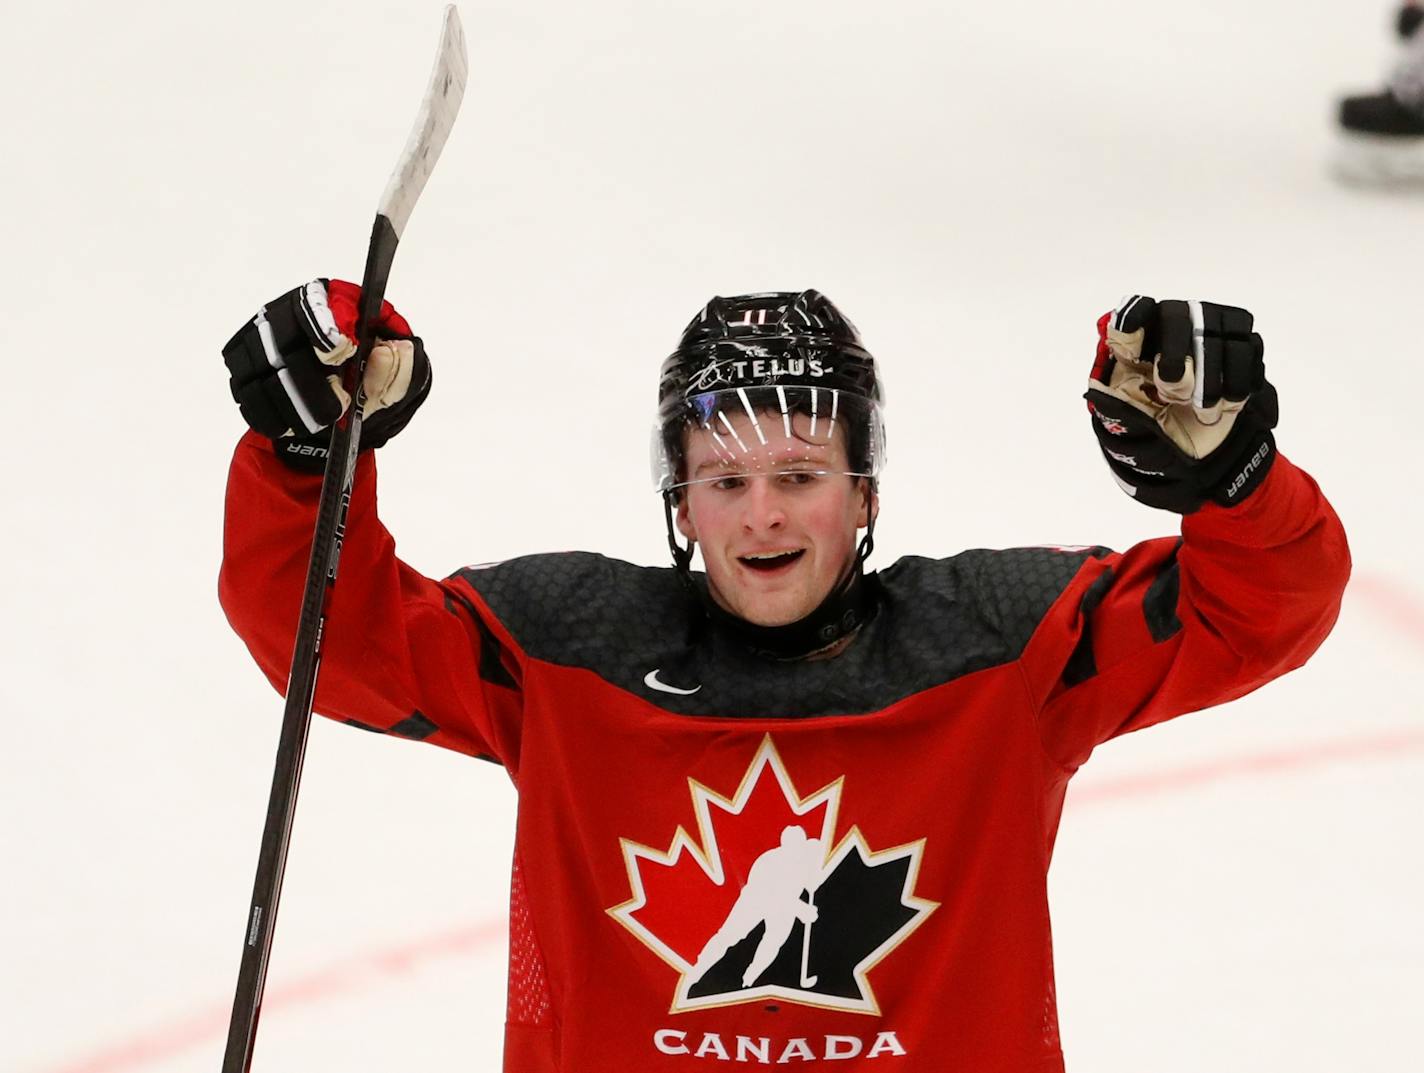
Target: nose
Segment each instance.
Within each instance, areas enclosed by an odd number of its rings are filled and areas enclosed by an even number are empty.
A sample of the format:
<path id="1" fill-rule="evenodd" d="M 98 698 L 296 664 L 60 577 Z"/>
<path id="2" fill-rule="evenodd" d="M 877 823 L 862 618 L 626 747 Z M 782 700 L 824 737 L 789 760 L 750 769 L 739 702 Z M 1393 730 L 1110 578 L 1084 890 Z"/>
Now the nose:
<path id="1" fill-rule="evenodd" d="M 773 532 L 784 526 L 786 518 L 783 500 L 773 481 L 759 478 L 749 480 L 747 493 L 743 501 L 743 528 L 750 533 Z"/>

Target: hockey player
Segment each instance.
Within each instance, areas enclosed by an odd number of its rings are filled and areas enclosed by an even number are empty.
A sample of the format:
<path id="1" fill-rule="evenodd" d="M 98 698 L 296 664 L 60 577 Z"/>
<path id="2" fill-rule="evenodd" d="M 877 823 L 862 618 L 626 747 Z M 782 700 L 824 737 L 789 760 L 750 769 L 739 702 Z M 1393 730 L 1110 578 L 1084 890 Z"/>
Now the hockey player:
<path id="1" fill-rule="evenodd" d="M 761 854 L 751 866 L 728 918 L 702 949 L 690 974 L 696 981 L 722 960 L 734 944 L 744 939 L 760 926 L 761 934 L 755 953 L 742 975 L 742 987 L 750 987 L 758 980 L 784 945 L 796 919 L 809 926 L 817 918 L 814 905 L 800 898 L 803 889 L 815 893 L 824 859 L 824 848 L 818 839 L 808 839 L 802 826 L 790 825 L 783 829 L 779 845 Z"/>
<path id="2" fill-rule="evenodd" d="M 371 364 L 367 421 L 315 707 L 323 714 L 376 731 L 432 743 L 503 764 L 520 795 L 511 894 L 511 965 L 504 1068 L 511 1073 L 658 1071 L 833 1060 L 843 1069 L 1039 1073 L 1061 1069 L 1045 877 L 1068 779 L 1106 739 L 1240 696 L 1306 661 L 1333 626 L 1350 564 L 1342 527 L 1312 480 L 1275 451 L 1276 393 L 1264 376 L 1261 339 L 1244 309 L 1134 296 L 1102 319 L 1087 395 L 1092 427 L 1117 483 L 1144 504 L 1182 514 L 1181 533 L 1115 552 L 1095 547 L 970 551 L 945 559 L 908 558 L 868 573 L 884 446 L 881 376 L 856 330 L 824 296 L 809 291 L 716 298 L 693 320 L 661 370 L 655 468 L 674 554 L 674 569 L 643 568 L 591 554 L 537 555 L 430 580 L 398 560 L 377 512 L 375 449 L 408 423 L 432 382 L 423 344 L 387 304 Z M 320 429 L 347 404 L 330 375 L 351 352 L 357 293 L 351 284 L 317 281 L 273 300 L 224 349 L 234 393 L 250 426 L 231 465 L 220 595 L 233 625 L 279 690 L 288 668 L 319 488 Z"/>
<path id="3" fill-rule="evenodd" d="M 1399 8 L 1395 22 L 1396 35 L 1404 47 L 1381 91 L 1342 98 L 1338 118 L 1341 140 L 1336 162 L 1337 173 L 1345 180 L 1360 182 L 1424 181 L 1424 33 L 1419 32 L 1424 20 L 1424 8 L 1415 0 L 1409 0 Z"/>

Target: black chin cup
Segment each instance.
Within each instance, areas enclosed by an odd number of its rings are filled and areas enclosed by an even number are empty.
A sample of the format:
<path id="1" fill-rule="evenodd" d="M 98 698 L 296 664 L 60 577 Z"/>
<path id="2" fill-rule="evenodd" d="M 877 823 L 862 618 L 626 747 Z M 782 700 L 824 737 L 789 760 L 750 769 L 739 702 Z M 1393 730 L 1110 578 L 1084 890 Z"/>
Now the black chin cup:
<path id="1" fill-rule="evenodd" d="M 668 541 L 680 579 L 702 608 L 709 622 L 737 639 L 755 654 L 766 658 L 786 660 L 802 658 L 827 648 L 852 633 L 871 617 L 877 605 L 878 586 L 874 577 L 867 578 L 862 566 L 873 550 L 874 510 L 870 510 L 868 523 L 851 568 L 842 582 L 835 587 L 815 610 L 796 622 L 772 627 L 760 626 L 732 614 L 715 603 L 704 585 L 698 584 L 691 575 L 693 548 L 691 541 L 685 547 L 678 544 L 673 517 L 674 491 L 668 491 L 663 494 Z M 871 481 L 872 506 L 875 488 Z"/>

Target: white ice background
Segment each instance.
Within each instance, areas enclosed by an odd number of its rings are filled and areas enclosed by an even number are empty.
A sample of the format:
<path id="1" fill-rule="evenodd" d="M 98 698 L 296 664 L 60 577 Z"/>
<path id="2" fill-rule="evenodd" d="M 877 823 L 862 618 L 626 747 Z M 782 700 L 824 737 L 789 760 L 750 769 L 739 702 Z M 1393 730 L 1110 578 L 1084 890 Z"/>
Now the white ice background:
<path id="1" fill-rule="evenodd" d="M 1069 1069 L 1099 1073 L 1417 1069 L 1424 958 L 1420 709 L 1424 689 L 1421 282 L 1424 193 L 1346 190 L 1325 174 L 1332 94 L 1375 81 L 1387 61 L 1386 6 L 1279 0 L 1076 0 L 1062 3 L 732 2 L 466 3 L 471 75 L 463 115 L 405 234 L 388 293 L 428 342 L 437 381 L 428 405 L 381 457 L 382 509 L 406 559 L 431 574 L 531 551 L 586 548 L 656 565 L 666 560 L 659 506 L 644 475 L 656 369 L 685 322 L 711 294 L 817 286 L 855 319 L 888 376 L 891 449 L 875 560 L 1031 542 L 1128 544 L 1175 527 L 1118 492 L 1100 461 L 1080 399 L 1099 313 L 1128 291 L 1240 303 L 1256 312 L 1282 402 L 1281 449 L 1317 477 L 1347 523 L 1359 578 L 1334 634 L 1307 668 L 1247 699 L 1105 746 L 1074 784 L 1051 876 L 1062 1022 Z M 5 3 L 1 84 L 0 607 L 0 1070 L 32 1073 L 216 1071 L 239 951 L 282 706 L 226 624 L 215 598 L 225 465 L 240 429 L 218 348 L 259 303 L 318 274 L 358 279 L 371 215 L 423 91 L 440 18 L 435 2 Z M 515 795 L 498 768 L 319 721 L 313 730 L 255 1068 L 262 1072 L 497 1069 L 505 967 L 498 936 L 440 954 L 439 935 L 503 920 Z M 1161 791 L 1111 796 L 1117 779 L 1163 776 Z"/>

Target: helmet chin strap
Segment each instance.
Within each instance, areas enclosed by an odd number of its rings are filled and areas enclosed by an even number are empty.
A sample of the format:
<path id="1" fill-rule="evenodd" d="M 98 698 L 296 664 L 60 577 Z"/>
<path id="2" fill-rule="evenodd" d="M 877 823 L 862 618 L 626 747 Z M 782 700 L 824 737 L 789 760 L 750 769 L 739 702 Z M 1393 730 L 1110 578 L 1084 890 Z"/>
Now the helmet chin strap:
<path id="1" fill-rule="evenodd" d="M 873 535 L 877 511 L 876 507 L 877 485 L 876 478 L 867 478 L 867 522 L 865 535 L 862 539 L 857 552 L 858 564 L 863 564 L 867 560 L 874 548 L 874 542 Z"/>
<path id="2" fill-rule="evenodd" d="M 779 626 L 760 626 L 727 611 L 714 601 L 705 586 L 697 583 L 691 572 L 694 542 L 689 540 L 685 547 L 678 544 L 673 516 L 674 492 L 663 493 L 668 541 L 679 578 L 701 606 L 709 621 L 738 639 L 756 654 L 769 658 L 787 660 L 803 658 L 830 647 L 856 631 L 875 611 L 878 587 L 866 579 L 862 566 L 873 550 L 875 483 L 869 483 L 870 508 L 866 529 L 853 560 L 844 577 L 814 610 L 800 620 Z"/>
<path id="3" fill-rule="evenodd" d="M 691 578 L 690 568 L 693 557 L 694 542 L 689 540 L 685 548 L 678 544 L 673 514 L 673 507 L 676 494 L 672 489 L 663 493 L 667 539 L 678 574 L 686 587 L 695 591 L 696 587 Z"/>

